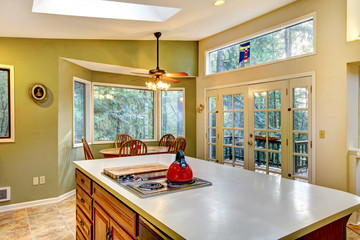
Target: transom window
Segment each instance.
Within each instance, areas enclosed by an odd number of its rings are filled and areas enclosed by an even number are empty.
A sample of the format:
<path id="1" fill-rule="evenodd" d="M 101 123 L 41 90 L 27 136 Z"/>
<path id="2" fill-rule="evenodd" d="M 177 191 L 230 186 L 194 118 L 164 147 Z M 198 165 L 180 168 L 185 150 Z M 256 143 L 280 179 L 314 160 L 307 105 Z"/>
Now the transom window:
<path id="1" fill-rule="evenodd" d="M 207 53 L 207 75 L 212 74 L 260 64 L 307 54 L 314 52 L 314 21 L 312 17 L 285 27 L 279 28 L 271 32 L 252 38 L 250 38 L 232 45 L 213 50 Z"/>

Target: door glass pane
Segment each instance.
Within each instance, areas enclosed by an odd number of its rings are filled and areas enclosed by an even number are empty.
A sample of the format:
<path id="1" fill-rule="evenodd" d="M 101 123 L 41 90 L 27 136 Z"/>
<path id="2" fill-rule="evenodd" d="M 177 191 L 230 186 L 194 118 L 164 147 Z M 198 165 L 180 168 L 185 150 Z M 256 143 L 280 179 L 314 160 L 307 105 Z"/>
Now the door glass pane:
<path id="1" fill-rule="evenodd" d="M 227 145 L 232 145 L 233 141 L 232 140 L 233 131 L 231 130 L 223 130 L 223 143 Z"/>
<path id="2" fill-rule="evenodd" d="M 223 110 L 228 111 L 228 110 L 232 110 L 232 95 L 224 95 L 223 98 Z"/>
<path id="3" fill-rule="evenodd" d="M 266 129 L 266 112 L 255 112 L 254 115 L 254 128 L 257 129 Z"/>
<path id="4" fill-rule="evenodd" d="M 298 111 L 293 111 L 293 130 L 303 131 L 307 131 L 308 129 L 308 111 L 306 110 L 296 110 Z"/>
<path id="5" fill-rule="evenodd" d="M 237 128 L 244 128 L 244 113 L 242 112 L 234 112 L 234 127 Z"/>
<path id="6" fill-rule="evenodd" d="M 227 112 L 223 113 L 223 127 L 228 128 L 232 128 L 233 126 L 233 122 L 232 124 L 233 119 L 232 114 L 233 116 L 232 112 Z"/>
<path id="7" fill-rule="evenodd" d="M 268 153 L 268 158 L 269 166 L 269 170 L 279 172 L 281 172 L 281 153 L 269 152 Z"/>
<path id="8" fill-rule="evenodd" d="M 255 165 L 255 167 L 259 168 L 266 169 L 266 152 L 262 151 L 254 151 Z"/>
<path id="9" fill-rule="evenodd" d="M 244 108 L 244 103 L 243 94 L 235 94 L 234 97 L 234 110 L 243 110 Z"/>
<path id="10" fill-rule="evenodd" d="M 208 105 L 209 103 L 208 110 L 209 111 L 216 111 L 216 97 L 209 97 L 208 100 Z"/>
<path id="11" fill-rule="evenodd" d="M 258 92 L 254 93 L 254 109 L 257 110 L 266 109 L 266 92 Z"/>
<path id="12" fill-rule="evenodd" d="M 208 142 L 211 143 L 216 143 L 216 129 L 208 129 L 208 137 L 209 135 L 208 140 Z"/>
<path id="13" fill-rule="evenodd" d="M 210 113 L 208 114 L 209 118 L 208 120 L 209 120 L 208 126 L 211 127 L 216 127 L 216 113 Z"/>
<path id="14" fill-rule="evenodd" d="M 268 91 L 268 109 L 280 109 L 281 107 L 281 91 L 279 90 L 275 90 L 273 91 Z"/>
<path id="15" fill-rule="evenodd" d="M 255 140 L 254 147 L 260 149 L 266 149 L 266 132 L 260 131 L 255 131 L 254 133 L 255 137 Z"/>
<path id="16" fill-rule="evenodd" d="M 269 129 L 274 130 L 280 130 L 281 128 L 281 112 L 279 111 L 269 111 L 268 114 L 268 119 Z"/>
<path id="17" fill-rule="evenodd" d="M 232 147 L 223 147 L 223 156 L 224 162 L 232 162 L 233 157 L 232 154 Z"/>
<path id="18" fill-rule="evenodd" d="M 293 174 L 299 176 L 306 177 L 307 179 L 308 175 L 308 157 L 302 156 L 293 156 L 294 164 L 294 170 Z"/>
<path id="19" fill-rule="evenodd" d="M 237 146 L 244 146 L 244 131 L 242 130 L 235 130 L 234 133 L 235 134 L 234 137 L 234 145 Z"/>
<path id="20" fill-rule="evenodd" d="M 308 88 L 294 88 L 293 91 L 293 107 L 296 108 L 308 108 Z"/>
<path id="21" fill-rule="evenodd" d="M 308 154 L 308 134 L 298 133 L 294 133 L 293 136 L 293 152 L 295 153 Z"/>
<path id="22" fill-rule="evenodd" d="M 209 147 L 209 151 L 208 155 L 210 159 L 216 159 L 216 145 L 208 145 Z"/>
<path id="23" fill-rule="evenodd" d="M 240 148 L 234 148 L 235 162 L 235 163 L 240 164 L 244 164 L 244 149 Z"/>
<path id="24" fill-rule="evenodd" d="M 268 149 L 273 150 L 281 151 L 281 132 L 269 132 L 269 144 Z"/>

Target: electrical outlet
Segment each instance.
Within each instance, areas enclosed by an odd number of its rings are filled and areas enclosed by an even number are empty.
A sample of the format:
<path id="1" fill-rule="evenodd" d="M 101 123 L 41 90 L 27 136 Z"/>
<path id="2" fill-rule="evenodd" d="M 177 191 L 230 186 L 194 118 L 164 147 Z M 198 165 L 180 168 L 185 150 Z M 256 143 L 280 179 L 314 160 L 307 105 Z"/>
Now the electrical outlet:
<path id="1" fill-rule="evenodd" d="M 33 185 L 39 185 L 39 177 L 33 177 Z"/>
<path id="2" fill-rule="evenodd" d="M 320 130 L 319 133 L 319 138 L 321 139 L 325 139 L 325 130 Z"/>
<path id="3" fill-rule="evenodd" d="M 40 176 L 40 184 L 45 184 L 45 176 Z"/>

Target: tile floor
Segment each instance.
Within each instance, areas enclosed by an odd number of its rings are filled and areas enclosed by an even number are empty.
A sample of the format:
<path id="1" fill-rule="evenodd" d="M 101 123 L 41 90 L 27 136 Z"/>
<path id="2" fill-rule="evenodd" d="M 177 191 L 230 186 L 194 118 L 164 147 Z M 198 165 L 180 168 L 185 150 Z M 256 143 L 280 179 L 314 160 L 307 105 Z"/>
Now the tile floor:
<path id="1" fill-rule="evenodd" d="M 75 216 L 76 212 L 75 208 L 76 202 L 75 196 L 72 196 L 59 203 L 46 205 L 0 213 L 0 240 L 74 240 L 76 232 L 76 221 Z M 360 240 L 360 226 L 347 225 L 347 240 Z"/>
<path id="2" fill-rule="evenodd" d="M 75 216 L 76 212 L 75 208 L 76 202 L 75 196 L 72 196 L 59 203 L 46 205 L 11 211 L 0 213 L 0 240 L 74 240 L 76 232 L 76 221 Z"/>

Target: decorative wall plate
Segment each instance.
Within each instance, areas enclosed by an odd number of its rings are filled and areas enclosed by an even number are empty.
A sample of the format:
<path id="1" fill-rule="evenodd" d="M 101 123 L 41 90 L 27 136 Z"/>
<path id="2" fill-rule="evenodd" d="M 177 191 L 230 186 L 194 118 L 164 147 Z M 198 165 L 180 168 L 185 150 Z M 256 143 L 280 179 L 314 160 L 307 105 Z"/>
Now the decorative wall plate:
<path id="1" fill-rule="evenodd" d="M 46 101 L 48 97 L 48 91 L 45 85 L 38 83 L 36 83 L 32 85 L 29 90 L 30 91 L 30 95 L 34 102 L 38 103 L 42 103 Z"/>

